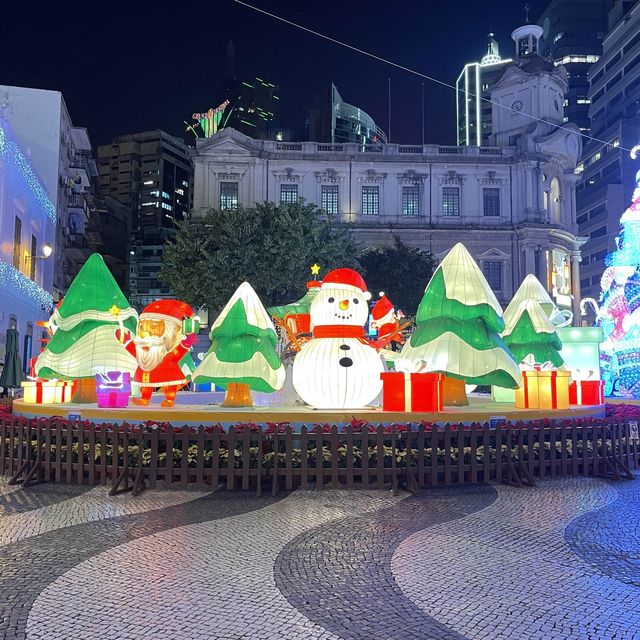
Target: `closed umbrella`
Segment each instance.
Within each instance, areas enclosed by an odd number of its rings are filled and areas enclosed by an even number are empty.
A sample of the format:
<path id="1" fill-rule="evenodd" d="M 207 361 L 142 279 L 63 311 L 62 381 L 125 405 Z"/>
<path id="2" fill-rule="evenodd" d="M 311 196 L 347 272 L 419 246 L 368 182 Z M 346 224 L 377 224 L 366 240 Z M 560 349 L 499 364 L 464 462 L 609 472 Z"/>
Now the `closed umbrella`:
<path id="1" fill-rule="evenodd" d="M 0 376 L 0 386 L 7 388 L 20 387 L 22 381 L 24 380 L 18 348 L 19 342 L 19 335 L 17 329 L 11 328 L 6 331 L 6 347 L 4 367 Z"/>

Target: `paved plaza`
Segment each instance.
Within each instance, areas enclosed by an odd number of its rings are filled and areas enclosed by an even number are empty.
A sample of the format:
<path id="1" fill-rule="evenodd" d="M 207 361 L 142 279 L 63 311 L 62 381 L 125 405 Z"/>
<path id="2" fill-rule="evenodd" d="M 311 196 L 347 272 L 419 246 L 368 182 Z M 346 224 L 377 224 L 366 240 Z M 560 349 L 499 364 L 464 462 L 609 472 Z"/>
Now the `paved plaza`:
<path id="1" fill-rule="evenodd" d="M 418 496 L 379 491 L 329 491 L 295 492 L 272 498 L 239 493 L 163 490 L 109 497 L 106 489 L 48 484 L 22 489 L 0 483 L 0 638 L 38 640 L 239 639 L 405 640 L 409 639 L 492 640 L 627 640 L 640 637 L 640 483 L 582 478 L 543 482 L 531 490 L 494 485 L 424 491 Z"/>

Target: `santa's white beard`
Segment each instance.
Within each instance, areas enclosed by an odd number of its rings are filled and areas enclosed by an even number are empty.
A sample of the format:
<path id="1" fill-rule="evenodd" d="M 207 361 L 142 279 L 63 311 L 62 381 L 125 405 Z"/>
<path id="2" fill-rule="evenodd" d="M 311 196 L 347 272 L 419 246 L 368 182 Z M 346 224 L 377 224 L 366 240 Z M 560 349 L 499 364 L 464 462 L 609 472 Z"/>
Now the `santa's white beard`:
<path id="1" fill-rule="evenodd" d="M 137 337 L 133 339 L 136 346 L 136 359 L 141 369 L 145 371 L 151 371 L 158 367 L 170 350 L 167 346 L 171 344 L 170 336 L 154 336 L 145 338 Z"/>

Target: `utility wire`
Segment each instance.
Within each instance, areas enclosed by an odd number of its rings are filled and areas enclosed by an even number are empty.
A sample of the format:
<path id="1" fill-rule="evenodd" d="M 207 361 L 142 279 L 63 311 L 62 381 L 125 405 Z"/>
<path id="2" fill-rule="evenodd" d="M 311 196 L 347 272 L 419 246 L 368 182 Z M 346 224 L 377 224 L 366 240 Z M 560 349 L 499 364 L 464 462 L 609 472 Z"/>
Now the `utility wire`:
<path id="1" fill-rule="evenodd" d="M 232 0 L 237 4 L 241 5 L 284 23 L 328 41 L 402 70 L 458 92 L 462 92 L 456 86 L 377 55 L 296 23 L 292 21 L 240 0 Z M 565 131 L 579 135 L 583 138 L 607 145 L 611 145 L 611 142 L 587 134 L 580 131 L 577 132 L 566 126 L 557 124 L 521 111 L 516 110 L 509 106 L 495 102 L 490 99 L 468 92 L 472 97 L 526 117 L 532 120 L 552 126 Z M 619 146 L 623 151 L 632 152 L 629 148 Z"/>

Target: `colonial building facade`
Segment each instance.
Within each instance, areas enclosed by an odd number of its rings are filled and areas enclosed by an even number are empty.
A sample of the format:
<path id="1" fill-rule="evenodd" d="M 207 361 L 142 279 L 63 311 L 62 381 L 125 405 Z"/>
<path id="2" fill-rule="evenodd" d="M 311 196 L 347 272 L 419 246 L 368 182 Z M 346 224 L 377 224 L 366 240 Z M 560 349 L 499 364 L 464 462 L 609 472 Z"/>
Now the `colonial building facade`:
<path id="1" fill-rule="evenodd" d="M 350 225 L 362 248 L 390 244 L 397 236 L 406 244 L 431 251 L 439 259 L 456 243 L 462 240 L 480 265 L 500 301 L 508 302 L 526 274 L 535 273 L 563 308 L 573 308 L 575 319 L 579 318 L 581 238 L 576 236 L 575 167 L 582 150 L 578 127 L 563 124 L 562 100 L 568 84 L 564 70 L 544 61 L 532 50 L 525 51 L 493 87 L 493 146 L 443 146 L 433 145 L 293 143 L 252 139 L 227 128 L 209 139 L 196 141 L 193 219 L 202 218 L 210 208 L 250 207 L 258 201 L 291 202 L 302 198 L 337 216 L 340 222 Z M 535 28 L 530 35 L 518 33 L 518 37 L 536 38 Z"/>

